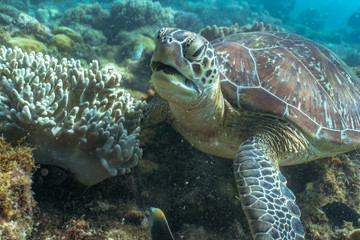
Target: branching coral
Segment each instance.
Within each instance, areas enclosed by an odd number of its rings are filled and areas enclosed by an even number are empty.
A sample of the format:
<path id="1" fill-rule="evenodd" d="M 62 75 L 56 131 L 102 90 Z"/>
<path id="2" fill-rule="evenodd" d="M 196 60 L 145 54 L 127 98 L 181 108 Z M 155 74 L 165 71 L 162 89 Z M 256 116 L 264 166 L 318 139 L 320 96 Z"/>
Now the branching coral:
<path id="1" fill-rule="evenodd" d="M 25 239 L 30 234 L 33 223 L 33 215 L 32 208 L 35 204 L 35 203 L 31 189 L 31 172 L 35 169 L 35 164 L 32 157 L 32 150 L 27 147 L 17 146 L 13 147 L 8 143 L 6 143 L 4 138 L 0 136 L 0 239 Z"/>
<path id="2" fill-rule="evenodd" d="M 142 154 L 138 139 L 140 119 L 145 103 L 133 99 L 128 92 L 120 88 L 121 75 L 111 68 L 100 69 L 96 60 L 92 62 L 89 69 L 82 68 L 79 61 L 63 59 L 60 63 L 56 59 L 40 53 L 24 53 L 18 48 L 13 49 L 2 47 L 0 51 L 0 122 L 4 134 L 14 137 L 25 136 L 36 147 L 35 156 L 37 161 L 46 164 L 53 164 L 70 170 L 80 182 L 86 185 L 93 185 L 109 177 L 129 172 L 132 167 L 136 166 Z"/>

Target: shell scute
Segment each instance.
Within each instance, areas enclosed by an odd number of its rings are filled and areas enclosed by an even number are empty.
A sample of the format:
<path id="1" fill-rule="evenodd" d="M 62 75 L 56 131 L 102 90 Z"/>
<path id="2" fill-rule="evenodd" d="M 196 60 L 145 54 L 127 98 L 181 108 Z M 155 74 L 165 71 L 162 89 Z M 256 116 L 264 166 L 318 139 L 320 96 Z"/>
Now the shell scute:
<path id="1" fill-rule="evenodd" d="M 341 136 L 342 135 L 341 132 L 343 131 L 336 131 L 329 129 L 325 128 L 321 128 L 317 134 L 316 137 L 318 139 L 330 139 L 333 141 L 331 142 L 340 143 L 344 143 L 344 142 Z"/>
<path id="2" fill-rule="evenodd" d="M 257 76 L 255 61 L 254 60 L 247 49 L 237 44 L 231 43 L 226 43 L 222 45 L 217 49 L 218 60 L 224 64 L 220 64 L 220 71 L 227 74 L 225 75 L 234 83 L 239 86 L 259 86 L 259 80 Z"/>
<path id="3" fill-rule="evenodd" d="M 345 130 L 341 132 L 341 137 L 343 142 L 346 144 L 356 145 L 359 146 L 360 144 L 359 132 L 352 130 Z"/>
<path id="4" fill-rule="evenodd" d="M 328 49 L 310 40 L 297 35 L 281 33 L 252 32 L 254 33 L 241 33 L 217 40 L 213 44 L 218 56 L 221 71 L 224 76 L 221 80 L 222 89 L 226 99 L 235 107 L 270 113 L 281 116 L 291 121 L 310 136 L 336 143 L 343 143 L 345 139 L 350 144 L 358 144 L 359 140 L 355 137 L 360 135 L 360 79 L 353 74 L 343 62 Z M 236 90 L 231 84 L 237 86 L 236 94 L 229 92 Z"/>
<path id="5" fill-rule="evenodd" d="M 316 134 L 320 127 L 319 125 L 306 115 L 302 113 L 299 109 L 289 105 L 286 113 L 285 116 L 287 118 L 291 121 L 296 125 L 298 126 L 302 126 L 304 131 L 307 135 L 312 137 L 314 138 Z"/>
<path id="6" fill-rule="evenodd" d="M 229 81 L 228 81 L 221 83 L 221 86 L 223 93 L 224 96 L 232 106 L 238 106 L 237 96 L 238 92 L 238 86 L 233 83 Z"/>
<path id="7" fill-rule="evenodd" d="M 261 110 L 263 112 L 268 112 L 273 113 L 277 115 L 281 115 L 285 113 L 286 106 L 280 99 L 276 97 L 271 95 L 271 93 L 260 88 L 243 88 L 239 87 L 238 90 L 238 95 L 240 100 L 238 102 L 241 106 L 238 107 L 246 110 L 253 111 Z"/>

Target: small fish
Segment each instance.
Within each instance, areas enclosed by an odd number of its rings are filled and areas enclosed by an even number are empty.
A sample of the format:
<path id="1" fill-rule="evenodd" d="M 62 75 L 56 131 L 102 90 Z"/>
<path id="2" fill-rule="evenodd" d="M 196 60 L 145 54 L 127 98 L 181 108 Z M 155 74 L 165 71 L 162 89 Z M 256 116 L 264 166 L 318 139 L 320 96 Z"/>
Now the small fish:
<path id="1" fill-rule="evenodd" d="M 151 229 L 150 227 L 151 240 L 175 240 L 172 234 L 165 216 L 163 212 L 158 208 L 151 207 L 150 210 L 150 223 Z"/>
<path id="2" fill-rule="evenodd" d="M 131 60 L 139 60 L 141 58 L 143 51 L 143 46 L 141 43 L 135 50 L 132 54 L 131 56 Z"/>

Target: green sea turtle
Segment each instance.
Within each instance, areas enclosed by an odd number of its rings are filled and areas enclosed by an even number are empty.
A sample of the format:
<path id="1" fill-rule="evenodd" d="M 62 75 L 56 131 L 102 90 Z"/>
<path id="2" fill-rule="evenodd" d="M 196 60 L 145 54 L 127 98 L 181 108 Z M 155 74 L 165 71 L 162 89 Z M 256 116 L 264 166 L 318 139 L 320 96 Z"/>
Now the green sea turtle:
<path id="1" fill-rule="evenodd" d="M 247 218 L 254 239 L 304 239 L 304 232 L 300 217 L 300 211 L 295 202 L 295 196 L 286 185 L 286 180 L 279 170 L 279 166 L 293 165 L 349 151 L 360 147 L 360 81 L 337 56 L 325 47 L 298 35 L 276 32 L 261 32 L 239 33 L 215 40 L 211 44 L 204 38 L 194 33 L 178 29 L 164 28 L 156 33 L 155 41 L 156 47 L 151 62 L 153 72 L 151 81 L 159 97 L 149 104 L 148 117 L 153 123 L 165 119 L 196 148 L 206 153 L 226 158 L 234 159 L 234 171 L 241 204 Z"/>

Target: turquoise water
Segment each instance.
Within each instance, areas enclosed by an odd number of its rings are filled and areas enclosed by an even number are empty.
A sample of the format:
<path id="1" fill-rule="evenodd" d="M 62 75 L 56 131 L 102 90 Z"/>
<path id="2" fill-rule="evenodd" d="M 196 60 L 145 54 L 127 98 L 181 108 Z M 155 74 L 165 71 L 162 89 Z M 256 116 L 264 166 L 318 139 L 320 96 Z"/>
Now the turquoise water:
<path id="1" fill-rule="evenodd" d="M 296 5 L 291 13 L 291 16 L 297 16 L 303 11 L 308 8 L 315 8 L 319 9 L 322 14 L 326 15 L 325 22 L 327 28 L 334 29 L 348 27 L 347 22 L 349 18 L 360 6 L 360 1 L 356 0 L 339 0 L 329 1 L 323 0 L 321 1 L 297 1 Z"/>

